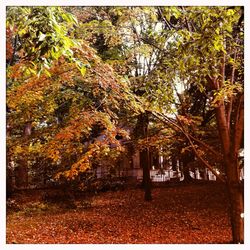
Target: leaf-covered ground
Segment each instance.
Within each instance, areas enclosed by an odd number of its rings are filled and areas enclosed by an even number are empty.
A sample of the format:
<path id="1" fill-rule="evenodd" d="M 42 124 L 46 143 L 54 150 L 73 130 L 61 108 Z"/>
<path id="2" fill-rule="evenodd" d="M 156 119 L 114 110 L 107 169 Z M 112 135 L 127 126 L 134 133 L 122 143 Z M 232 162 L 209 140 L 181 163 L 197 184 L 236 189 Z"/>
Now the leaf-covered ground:
<path id="1" fill-rule="evenodd" d="M 162 243 L 166 244 L 177 243 L 229 243 L 231 239 L 230 225 L 227 213 L 227 201 L 224 188 L 220 185 L 214 182 L 207 184 L 198 184 L 184 185 L 156 188 L 153 191 L 153 202 L 143 202 L 143 191 L 140 189 L 129 189 L 124 191 L 110 192 L 102 193 L 91 198 L 91 206 L 86 206 L 87 202 L 79 201 L 77 209 L 55 209 L 44 207 L 42 203 L 35 203 L 40 205 L 40 209 L 32 209 L 30 200 L 21 211 L 8 213 L 7 218 L 7 243 L 79 243 L 83 244 L 88 243 Z"/>

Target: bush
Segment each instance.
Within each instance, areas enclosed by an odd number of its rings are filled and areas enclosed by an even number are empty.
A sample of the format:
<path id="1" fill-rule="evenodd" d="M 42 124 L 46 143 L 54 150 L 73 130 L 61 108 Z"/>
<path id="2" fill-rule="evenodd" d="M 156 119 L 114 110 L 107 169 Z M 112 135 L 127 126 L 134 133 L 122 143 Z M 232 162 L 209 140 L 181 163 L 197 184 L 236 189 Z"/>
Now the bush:
<path id="1" fill-rule="evenodd" d="M 76 208 L 75 201 L 73 194 L 71 192 L 63 190 L 47 190 L 42 197 L 42 200 L 47 203 L 57 204 L 64 208 Z"/>
<path id="2" fill-rule="evenodd" d="M 104 178 L 96 179 L 89 184 L 88 187 L 88 191 L 101 192 L 105 192 L 110 190 L 113 191 L 124 190 L 125 188 L 125 182 L 123 179 L 119 178 L 115 178 L 109 177 L 111 178 Z"/>

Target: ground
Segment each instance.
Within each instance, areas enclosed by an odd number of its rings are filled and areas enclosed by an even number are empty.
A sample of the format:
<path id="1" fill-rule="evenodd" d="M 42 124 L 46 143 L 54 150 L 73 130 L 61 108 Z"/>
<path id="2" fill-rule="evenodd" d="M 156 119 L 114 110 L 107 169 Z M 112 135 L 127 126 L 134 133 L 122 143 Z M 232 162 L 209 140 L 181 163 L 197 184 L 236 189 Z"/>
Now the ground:
<path id="1" fill-rule="evenodd" d="M 143 201 L 143 190 L 139 189 L 127 189 L 123 191 L 111 191 L 77 201 L 77 208 L 70 209 L 50 207 L 38 201 L 31 201 L 32 196 L 26 198 L 26 202 L 20 211 L 13 212 L 7 212 L 7 243 L 79 243 L 83 244 L 88 243 L 129 243 L 133 244 L 138 243 L 143 243 L 147 244 L 156 243 L 170 244 L 175 243 L 230 243 L 231 239 L 230 225 L 227 210 L 227 202 L 225 189 L 222 185 L 215 182 L 211 182 L 207 184 L 202 183 L 185 185 L 175 185 L 158 188 L 153 188 L 153 201 L 149 202 Z"/>

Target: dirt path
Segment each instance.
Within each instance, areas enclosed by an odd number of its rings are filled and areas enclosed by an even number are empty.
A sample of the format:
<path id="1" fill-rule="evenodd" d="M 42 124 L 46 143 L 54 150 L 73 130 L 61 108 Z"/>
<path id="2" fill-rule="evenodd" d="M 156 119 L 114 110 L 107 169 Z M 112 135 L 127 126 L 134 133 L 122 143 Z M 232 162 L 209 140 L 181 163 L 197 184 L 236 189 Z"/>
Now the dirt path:
<path id="1" fill-rule="evenodd" d="M 59 210 L 55 211 L 47 210 L 38 212 L 27 208 L 23 211 L 12 213 L 7 216 L 7 243 L 79 243 L 83 244 L 88 243 L 162 243 L 166 244 L 177 243 L 229 243 L 231 239 L 230 225 L 226 210 L 227 202 L 225 194 L 222 186 L 214 183 L 208 184 L 193 184 L 189 186 L 181 186 L 161 188 L 157 188 L 153 190 L 153 202 L 143 202 L 143 191 L 139 189 L 103 193 L 93 198 L 91 207 L 79 208 L 72 210 Z"/>

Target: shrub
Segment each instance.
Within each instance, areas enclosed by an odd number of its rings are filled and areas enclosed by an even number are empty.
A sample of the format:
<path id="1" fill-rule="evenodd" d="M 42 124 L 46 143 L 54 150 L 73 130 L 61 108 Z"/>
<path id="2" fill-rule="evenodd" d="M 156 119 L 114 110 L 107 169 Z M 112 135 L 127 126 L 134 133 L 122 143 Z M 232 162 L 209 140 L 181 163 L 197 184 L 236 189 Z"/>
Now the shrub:
<path id="1" fill-rule="evenodd" d="M 88 187 L 88 191 L 97 192 L 105 192 L 110 190 L 114 191 L 123 190 L 125 189 L 125 182 L 123 179 L 119 178 L 110 177 L 108 178 L 104 178 L 96 179 L 90 183 Z"/>
<path id="2" fill-rule="evenodd" d="M 42 198 L 43 201 L 47 203 L 57 204 L 64 208 L 76 208 L 75 201 L 73 194 L 71 192 L 63 190 L 49 190 L 45 192 Z"/>

